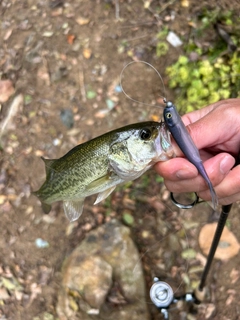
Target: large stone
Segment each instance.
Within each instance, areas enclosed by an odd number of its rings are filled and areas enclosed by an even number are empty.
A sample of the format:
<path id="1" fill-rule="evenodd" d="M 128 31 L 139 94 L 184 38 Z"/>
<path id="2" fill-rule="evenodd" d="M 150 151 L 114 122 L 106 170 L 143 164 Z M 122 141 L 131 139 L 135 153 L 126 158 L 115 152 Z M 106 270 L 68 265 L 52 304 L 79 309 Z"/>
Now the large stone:
<path id="1" fill-rule="evenodd" d="M 57 308 L 58 315 L 61 320 L 74 319 L 86 320 L 91 319 L 126 320 L 149 319 L 149 314 L 147 309 L 144 280 L 141 263 L 137 249 L 130 236 L 130 229 L 113 220 L 90 233 L 65 261 L 63 268 L 63 276 L 62 287 L 59 294 Z"/>

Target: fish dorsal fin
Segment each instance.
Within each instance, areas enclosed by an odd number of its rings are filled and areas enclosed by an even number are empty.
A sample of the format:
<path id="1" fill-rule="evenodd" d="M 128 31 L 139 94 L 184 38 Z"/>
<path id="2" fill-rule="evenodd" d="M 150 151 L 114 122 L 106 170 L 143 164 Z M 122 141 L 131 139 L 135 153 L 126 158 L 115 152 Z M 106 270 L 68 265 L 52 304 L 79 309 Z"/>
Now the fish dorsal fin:
<path id="1" fill-rule="evenodd" d="M 63 204 L 64 211 L 67 218 L 72 222 L 78 219 L 82 213 L 83 209 L 84 198 L 76 201 L 64 201 Z"/>
<path id="2" fill-rule="evenodd" d="M 95 202 L 94 201 L 94 205 L 97 204 L 109 196 L 113 191 L 116 187 L 117 186 L 112 186 L 114 187 L 111 187 L 108 189 L 104 191 L 99 193 Z"/>
<path id="3" fill-rule="evenodd" d="M 46 159 L 42 157 L 40 158 L 44 161 L 45 167 L 46 175 L 48 175 L 52 169 L 51 166 L 55 161 L 55 159 Z"/>

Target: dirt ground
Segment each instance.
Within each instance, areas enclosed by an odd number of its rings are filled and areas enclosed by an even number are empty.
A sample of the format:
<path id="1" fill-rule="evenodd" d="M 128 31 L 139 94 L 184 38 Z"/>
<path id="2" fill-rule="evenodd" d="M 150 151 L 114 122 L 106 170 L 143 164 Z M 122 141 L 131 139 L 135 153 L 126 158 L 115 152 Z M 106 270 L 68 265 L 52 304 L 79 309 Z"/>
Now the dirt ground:
<path id="1" fill-rule="evenodd" d="M 0 33 L 0 73 L 2 79 L 9 79 L 14 83 L 15 93 L 1 108 L 0 120 L 4 120 L 13 99 L 18 96 L 23 99 L 7 132 L 2 138 L 2 148 L 0 156 L 0 319 L 18 320 L 43 319 L 46 312 L 57 318 L 55 309 L 58 291 L 61 281 L 61 266 L 64 260 L 89 231 L 114 217 L 122 221 L 125 213 L 134 215 L 134 222 L 131 226 L 132 234 L 140 253 L 148 290 L 154 276 L 169 280 L 179 293 L 192 288 L 201 275 L 203 256 L 198 245 L 198 235 L 201 228 L 209 219 L 212 210 L 208 205 L 202 204 L 189 211 L 178 210 L 170 203 L 169 194 L 153 170 L 149 172 L 130 186 L 120 187 L 103 203 L 93 207 L 94 198 L 89 198 L 86 202 L 84 212 L 80 219 L 70 225 L 64 215 L 62 205 L 57 202 L 49 215 L 43 215 L 39 200 L 31 195 L 31 191 L 38 189 L 45 177 L 44 165 L 40 157 L 58 158 L 76 145 L 107 131 L 127 124 L 151 119 L 160 120 L 160 109 L 139 104 L 130 100 L 122 93 L 115 90 L 123 67 L 132 60 L 144 60 L 154 65 L 162 75 L 165 68 L 176 60 L 183 49 L 171 47 L 167 55 L 160 58 L 156 56 L 156 35 L 165 25 L 187 41 L 191 33 L 191 27 L 188 22 L 198 16 L 202 9 L 212 10 L 218 5 L 222 10 L 231 9 L 240 12 L 239 1 L 203 1 L 189 0 L 187 7 L 181 1 L 159 1 L 119 0 L 117 8 L 112 1 L 74 0 L 68 2 L 63 0 L 1 0 L 0 5 L 1 26 Z M 208 279 L 209 296 L 205 304 L 200 306 L 197 314 L 189 315 L 188 319 L 206 319 L 207 308 L 212 305 L 215 311 L 209 319 L 240 319 L 239 303 L 240 299 L 239 254 L 226 262 L 215 261 Z M 161 85 L 154 72 L 143 66 L 132 65 L 124 77 L 124 89 L 133 98 L 146 103 L 159 103 L 159 89 Z M 229 220 L 230 228 L 240 242 L 239 205 L 235 204 Z M 160 314 L 147 298 L 153 319 L 163 319 Z M 38 248 L 35 242 L 38 237 L 48 242 L 48 248 Z M 191 248 L 194 256 L 187 259 L 181 252 Z M 70 122 L 65 116 L 70 111 Z M 174 319 L 181 319 L 176 314 Z M 168 96 L 173 94 L 167 90 Z"/>

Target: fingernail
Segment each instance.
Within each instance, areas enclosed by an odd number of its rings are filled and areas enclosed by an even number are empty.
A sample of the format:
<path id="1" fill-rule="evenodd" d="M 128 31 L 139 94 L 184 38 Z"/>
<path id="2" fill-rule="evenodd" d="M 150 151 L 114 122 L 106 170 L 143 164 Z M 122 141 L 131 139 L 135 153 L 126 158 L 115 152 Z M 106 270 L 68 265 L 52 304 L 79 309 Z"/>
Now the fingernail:
<path id="1" fill-rule="evenodd" d="M 228 156 L 226 156 L 221 160 L 220 165 L 220 172 L 225 175 L 226 174 L 229 172 L 233 165 L 231 160 L 233 160 Z"/>
<path id="2" fill-rule="evenodd" d="M 176 172 L 176 174 L 177 178 L 182 179 L 189 179 L 194 177 L 196 175 L 193 172 L 186 169 L 182 169 Z"/>

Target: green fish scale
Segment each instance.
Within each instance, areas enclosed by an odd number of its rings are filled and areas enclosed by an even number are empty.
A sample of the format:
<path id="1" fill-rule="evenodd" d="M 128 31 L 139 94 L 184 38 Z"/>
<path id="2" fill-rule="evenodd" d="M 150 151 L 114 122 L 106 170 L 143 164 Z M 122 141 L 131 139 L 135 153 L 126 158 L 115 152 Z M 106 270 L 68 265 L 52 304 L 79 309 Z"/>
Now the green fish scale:
<path id="1" fill-rule="evenodd" d="M 108 157 L 109 148 L 108 144 L 99 142 L 93 141 L 93 143 L 88 145 L 80 145 L 76 147 L 73 154 L 73 150 L 70 151 L 71 153 L 64 156 L 53 163 L 48 174 L 45 182 L 38 192 L 40 199 L 46 203 L 73 197 L 83 191 L 88 184 L 106 174 L 109 162 Z M 90 160 L 97 158 L 98 159 L 94 162 Z"/>

